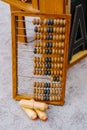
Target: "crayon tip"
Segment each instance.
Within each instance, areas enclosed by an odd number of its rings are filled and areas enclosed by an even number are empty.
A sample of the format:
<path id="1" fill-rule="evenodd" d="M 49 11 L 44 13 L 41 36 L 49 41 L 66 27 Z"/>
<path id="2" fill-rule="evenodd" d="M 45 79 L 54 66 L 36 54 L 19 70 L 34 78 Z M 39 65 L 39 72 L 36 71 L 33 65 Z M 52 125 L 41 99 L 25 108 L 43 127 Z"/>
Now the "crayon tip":
<path id="1" fill-rule="evenodd" d="M 42 121 L 47 121 L 49 119 L 47 118 L 46 118 Z"/>
<path id="2" fill-rule="evenodd" d="M 47 109 L 50 109 L 50 107 L 49 105 Z"/>
<path id="3" fill-rule="evenodd" d="M 34 120 L 37 120 L 37 117 L 35 117 Z"/>

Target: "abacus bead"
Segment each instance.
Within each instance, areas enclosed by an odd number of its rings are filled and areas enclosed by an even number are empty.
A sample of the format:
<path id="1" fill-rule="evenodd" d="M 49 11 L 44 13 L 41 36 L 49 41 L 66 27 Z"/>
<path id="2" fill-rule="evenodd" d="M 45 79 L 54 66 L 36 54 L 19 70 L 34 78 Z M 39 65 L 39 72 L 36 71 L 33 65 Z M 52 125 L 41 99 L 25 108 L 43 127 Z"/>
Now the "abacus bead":
<path id="1" fill-rule="evenodd" d="M 63 25 L 66 25 L 66 20 L 63 20 Z"/>
<path id="2" fill-rule="evenodd" d="M 58 45 L 59 47 L 60 49 L 61 47 L 61 43 L 60 41 Z"/>
<path id="3" fill-rule="evenodd" d="M 36 62 L 37 58 L 35 56 L 34 58 L 34 62 Z"/>
<path id="4" fill-rule="evenodd" d="M 42 82 L 39 82 L 39 87 L 42 87 Z"/>
<path id="5" fill-rule="evenodd" d="M 63 31 L 64 34 L 65 32 L 65 28 L 64 26 L 62 31 Z"/>
<path id="6" fill-rule="evenodd" d="M 48 73 L 47 69 L 46 71 L 45 69 L 44 74 L 47 75 Z"/>
<path id="7" fill-rule="evenodd" d="M 55 18 L 54 20 L 54 25 L 58 24 L 57 23 L 57 20 Z"/>
<path id="8" fill-rule="evenodd" d="M 50 28 L 49 27 L 45 30 L 49 33 L 50 32 Z"/>
<path id="9" fill-rule="evenodd" d="M 62 69 L 60 72 L 60 75 L 62 75 L 63 71 L 62 73 Z"/>
<path id="10" fill-rule="evenodd" d="M 47 102 L 49 100 L 49 96 L 47 96 Z"/>
<path id="11" fill-rule="evenodd" d="M 42 75 L 42 71 L 39 71 L 39 75 Z"/>
<path id="12" fill-rule="evenodd" d="M 54 75 L 56 75 L 56 70 L 54 70 Z"/>
<path id="13" fill-rule="evenodd" d="M 55 42 L 53 42 L 52 46 L 55 47 Z M 53 35 L 53 39 L 54 41 L 54 36 L 56 35 Z"/>
<path id="14" fill-rule="evenodd" d="M 53 54 L 55 54 L 55 49 L 52 50 Z"/>
<path id="15" fill-rule="evenodd" d="M 61 57 L 60 60 L 62 63 L 64 61 L 63 57 Z"/>
<path id="16" fill-rule="evenodd" d="M 47 48 L 45 51 L 46 54 L 49 54 L 49 50 Z"/>
<path id="17" fill-rule="evenodd" d="M 40 34 L 38 34 L 37 37 L 38 41 L 40 38 Z"/>
<path id="18" fill-rule="evenodd" d="M 45 31 L 43 30 L 45 29 L 41 28 L 41 32 Z"/>
<path id="19" fill-rule="evenodd" d="M 39 93 L 38 96 L 38 100 L 41 100 L 41 97 Z"/>
<path id="20" fill-rule="evenodd" d="M 53 35 L 50 34 L 49 36 L 50 36 L 49 40 L 53 40 Z"/>
<path id="21" fill-rule="evenodd" d="M 45 62 L 49 62 L 49 58 L 47 56 L 45 59 Z"/>
<path id="22" fill-rule="evenodd" d="M 56 28 L 56 32 L 59 33 L 59 28 Z"/>
<path id="23" fill-rule="evenodd" d="M 33 52 L 34 52 L 35 55 L 37 53 L 37 49 L 35 47 Z"/>
<path id="24" fill-rule="evenodd" d="M 56 40 L 56 37 L 57 36 L 53 35 L 53 40 Z"/>
<path id="25" fill-rule="evenodd" d="M 36 20 L 36 24 L 38 25 L 39 24 L 39 20 L 37 18 Z"/>
<path id="26" fill-rule="evenodd" d="M 49 75 L 51 75 L 51 71 L 49 69 L 48 74 Z"/>
<path id="27" fill-rule="evenodd" d="M 60 23 L 61 26 L 63 24 L 63 20 L 61 18 L 59 23 Z"/>
<path id="28" fill-rule="evenodd" d="M 53 32 L 56 32 L 56 29 L 57 28 L 53 27 Z"/>
<path id="29" fill-rule="evenodd" d="M 51 68 L 51 64 L 49 64 L 49 68 Z"/>
<path id="30" fill-rule="evenodd" d="M 36 47 L 40 47 L 40 42 L 36 42 Z"/>
<path id="31" fill-rule="evenodd" d="M 38 32 L 41 32 L 41 29 L 42 28 L 38 27 Z"/>
<path id="32" fill-rule="evenodd" d="M 49 26 L 50 24 L 50 20 L 49 18 L 46 22 Z"/>
<path id="33" fill-rule="evenodd" d="M 50 40 L 50 35 L 48 33 L 46 36 L 47 41 L 48 40 Z"/>
<path id="34" fill-rule="evenodd" d="M 49 58 L 49 62 L 51 62 L 52 61 L 50 56 Z"/>
<path id="35" fill-rule="evenodd" d="M 60 21 L 61 20 L 57 19 L 57 25 L 59 25 Z"/>
<path id="36" fill-rule="evenodd" d="M 38 29 L 37 25 L 34 29 L 34 30 L 37 34 L 38 31 Z"/>
<path id="37" fill-rule="evenodd" d="M 64 48 L 64 42 L 62 42 L 61 47 Z"/>
<path id="38" fill-rule="evenodd" d="M 55 45 L 55 47 L 58 47 L 58 44 L 60 43 L 56 42 Z"/>
<path id="39" fill-rule="evenodd" d="M 37 43 L 35 41 L 34 46 L 37 47 Z"/>
<path id="40" fill-rule="evenodd" d="M 44 94 L 47 94 L 47 90 L 44 90 Z"/>
<path id="41" fill-rule="evenodd" d="M 52 54 L 52 49 L 50 49 L 49 52 L 49 54 Z"/>
<path id="42" fill-rule="evenodd" d="M 59 32 L 62 33 L 62 29 L 63 31 L 62 27 L 60 27 Z"/>
<path id="43" fill-rule="evenodd" d="M 50 83 L 48 83 L 48 88 L 50 88 Z"/>
<path id="44" fill-rule="evenodd" d="M 44 32 L 46 33 L 47 32 L 47 28 L 44 28 Z"/>
<path id="45" fill-rule="evenodd" d="M 49 42 L 49 47 L 52 47 L 52 42 Z"/>
<path id="46" fill-rule="evenodd" d="M 49 30 L 50 34 L 51 33 L 53 32 L 53 28 L 50 27 Z"/>
<path id="47" fill-rule="evenodd" d="M 62 40 L 65 40 L 65 35 L 62 35 Z"/>
<path id="48" fill-rule="evenodd" d="M 45 94 L 44 99 L 46 102 L 47 100 L 47 96 Z"/>
<path id="49" fill-rule="evenodd" d="M 61 52 L 62 56 L 64 54 L 64 50 L 62 48 Z"/>
<path id="50" fill-rule="evenodd" d="M 50 83 L 50 88 L 54 87 L 53 86 L 53 83 Z"/>
<path id="51" fill-rule="evenodd" d="M 53 81 L 56 81 L 56 77 L 53 77 Z"/>
<path id="52" fill-rule="evenodd" d="M 52 96 L 50 96 L 50 101 L 52 101 Z"/>
<path id="53" fill-rule="evenodd" d="M 38 67 L 37 66 L 37 64 L 34 64 L 34 68 Z"/>
<path id="54" fill-rule="evenodd" d="M 34 34 L 34 39 L 37 39 L 37 34 Z"/>
<path id="55" fill-rule="evenodd" d="M 58 76 L 57 78 L 56 76 L 56 80 L 57 82 L 60 81 Z"/>
<path id="56" fill-rule="evenodd" d="M 45 34 L 43 37 L 45 41 L 47 37 L 47 36 Z"/>
<path id="57" fill-rule="evenodd" d="M 44 19 L 44 24 L 47 24 L 47 19 Z"/>
<path id="58" fill-rule="evenodd" d="M 59 85 L 60 89 L 62 87 L 60 83 Z"/>
<path id="59" fill-rule="evenodd" d="M 54 20 L 52 19 L 50 19 L 50 24 L 53 25 L 54 24 Z"/>
<path id="60" fill-rule="evenodd" d="M 36 20 L 35 18 L 32 22 L 35 26 L 36 23 Z"/>
<path id="61" fill-rule="evenodd" d="M 37 54 L 41 53 L 40 52 L 40 49 L 37 49 Z"/>
<path id="62" fill-rule="evenodd" d="M 57 36 L 56 34 L 56 40 L 60 39 L 59 38 L 58 34 Z"/>
<path id="63" fill-rule="evenodd" d="M 54 64 L 54 68 L 57 68 L 57 64 Z"/>
<path id="64" fill-rule="evenodd" d="M 40 18 L 39 20 L 39 24 L 41 25 L 42 24 L 42 20 Z"/>
<path id="65" fill-rule="evenodd" d="M 53 102 L 55 100 L 55 96 L 53 94 Z"/>
<path id="66" fill-rule="evenodd" d="M 46 43 L 44 41 L 42 46 L 45 47 L 46 45 Z"/>
<path id="67" fill-rule="evenodd" d="M 50 94 L 53 94 L 53 92 L 51 88 L 50 90 Z"/>
<path id="68" fill-rule="evenodd" d="M 46 64 L 45 67 L 48 68 L 49 68 L 49 64 Z"/>
<path id="69" fill-rule="evenodd" d="M 47 42 L 46 45 L 46 47 L 49 47 L 49 42 Z"/>
<path id="70" fill-rule="evenodd" d="M 41 101 L 45 100 L 44 99 L 42 95 L 41 97 Z"/>
<path id="71" fill-rule="evenodd" d="M 57 89 L 55 93 L 58 94 L 59 93 Z"/>
<path id="72" fill-rule="evenodd" d="M 55 101 L 57 101 L 58 100 L 56 95 L 55 97 Z"/>
<path id="73" fill-rule="evenodd" d="M 44 83 L 44 87 L 47 88 L 48 87 L 48 83 Z"/>
<path id="74" fill-rule="evenodd" d="M 58 87 L 58 83 L 56 83 L 55 85 L 56 89 Z"/>
<path id="75" fill-rule="evenodd" d="M 59 35 L 59 40 L 62 40 L 62 35 Z"/>
<path id="76" fill-rule="evenodd" d="M 60 64 L 60 68 L 63 68 L 63 64 Z"/>

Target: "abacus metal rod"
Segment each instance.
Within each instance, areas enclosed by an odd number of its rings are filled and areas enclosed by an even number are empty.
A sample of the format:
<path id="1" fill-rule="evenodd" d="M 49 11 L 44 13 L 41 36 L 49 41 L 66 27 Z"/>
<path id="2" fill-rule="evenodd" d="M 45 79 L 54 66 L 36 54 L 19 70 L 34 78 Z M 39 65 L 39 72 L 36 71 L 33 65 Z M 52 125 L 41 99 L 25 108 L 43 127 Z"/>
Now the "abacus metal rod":
<path id="1" fill-rule="evenodd" d="M 50 77 L 41 77 L 29 76 L 17 75 L 17 76 L 30 79 L 32 78 L 35 79 L 45 79 L 50 80 Z"/>
<path id="2" fill-rule="evenodd" d="M 15 36 L 17 37 L 28 37 L 27 35 L 18 34 L 18 35 Z M 31 35 L 29 35 L 29 38 L 31 36 L 35 34 L 33 34 Z"/>
<path id="3" fill-rule="evenodd" d="M 16 27 L 16 29 L 20 30 L 24 30 L 22 29 L 26 30 L 30 29 L 28 30 L 35 30 L 30 28 L 26 27 L 28 28 Z"/>
<path id="4" fill-rule="evenodd" d="M 32 20 L 15 20 L 18 22 L 31 22 L 32 24 Z"/>

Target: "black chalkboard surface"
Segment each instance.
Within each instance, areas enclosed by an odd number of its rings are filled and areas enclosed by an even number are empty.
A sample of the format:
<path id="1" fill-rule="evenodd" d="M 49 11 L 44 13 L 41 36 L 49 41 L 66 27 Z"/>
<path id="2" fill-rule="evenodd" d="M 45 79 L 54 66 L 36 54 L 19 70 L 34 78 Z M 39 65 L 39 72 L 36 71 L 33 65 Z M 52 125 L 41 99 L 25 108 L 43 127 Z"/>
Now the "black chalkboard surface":
<path id="1" fill-rule="evenodd" d="M 82 4 L 83 7 L 83 11 L 84 11 L 85 23 L 86 23 L 86 30 L 87 30 L 87 0 L 71 0 L 71 14 L 72 14 L 72 22 L 71 22 L 71 25 L 72 25 L 73 22 L 73 19 L 74 19 L 75 8 L 77 5 Z M 72 26 L 71 26 L 72 27 Z"/>

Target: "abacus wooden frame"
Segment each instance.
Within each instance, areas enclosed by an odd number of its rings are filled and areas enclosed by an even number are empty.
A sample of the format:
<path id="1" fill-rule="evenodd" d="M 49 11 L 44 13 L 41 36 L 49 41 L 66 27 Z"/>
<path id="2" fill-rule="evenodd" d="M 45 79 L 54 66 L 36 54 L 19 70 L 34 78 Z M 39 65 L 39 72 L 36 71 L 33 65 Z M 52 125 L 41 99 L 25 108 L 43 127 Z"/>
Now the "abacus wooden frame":
<path id="1" fill-rule="evenodd" d="M 65 86 L 66 82 L 66 73 L 67 69 L 68 53 L 68 44 L 69 40 L 70 26 L 70 17 L 72 16 L 64 14 L 60 15 L 48 14 L 34 13 L 24 12 L 14 11 L 16 12 L 12 12 L 12 82 L 13 82 L 12 84 L 13 98 L 17 100 L 24 99 L 30 99 L 34 97 L 32 94 L 26 95 L 18 94 L 18 90 L 17 79 L 18 81 L 17 76 L 17 46 L 16 42 L 17 44 L 17 39 L 16 35 L 17 31 L 16 28 L 16 24 L 15 19 L 16 21 L 16 16 L 29 16 L 29 17 L 31 16 L 47 18 L 49 17 L 50 18 L 65 18 L 66 20 L 66 33 L 65 46 L 66 44 L 65 48 L 65 52 L 64 59 L 65 66 L 63 71 L 65 72 L 63 76 L 64 78 L 64 86 Z M 66 88 L 64 87 L 62 93 L 62 100 L 57 102 L 53 101 L 52 102 L 50 101 L 44 101 L 47 103 L 58 105 L 63 105 L 64 103 L 65 93 L 65 89 Z"/>

